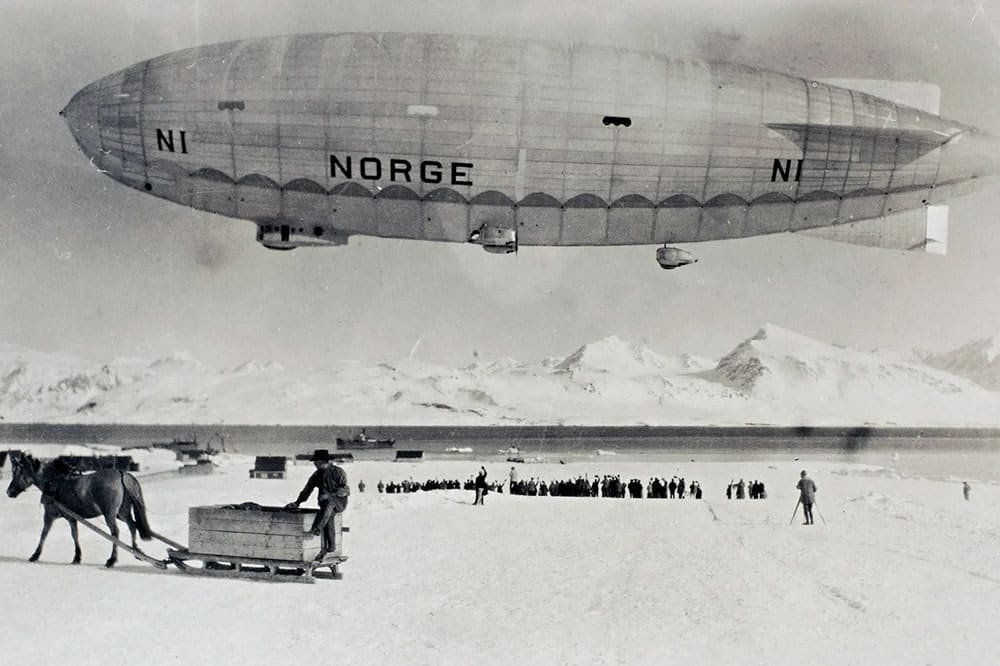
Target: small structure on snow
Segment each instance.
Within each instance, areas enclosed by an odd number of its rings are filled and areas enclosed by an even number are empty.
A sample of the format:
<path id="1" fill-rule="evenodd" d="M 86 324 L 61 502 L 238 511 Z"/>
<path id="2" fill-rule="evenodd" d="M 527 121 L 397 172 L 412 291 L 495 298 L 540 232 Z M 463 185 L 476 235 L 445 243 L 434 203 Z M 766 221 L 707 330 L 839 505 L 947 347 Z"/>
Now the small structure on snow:
<path id="1" fill-rule="evenodd" d="M 400 461 L 417 462 L 423 459 L 423 450 L 397 450 L 396 452 L 395 461 Z"/>
<path id="2" fill-rule="evenodd" d="M 284 479 L 286 474 L 286 456 L 256 456 L 254 468 L 249 471 L 250 478 L 259 479 Z"/>
<path id="3" fill-rule="evenodd" d="M 214 469 L 214 463 L 208 458 L 198 459 L 194 464 L 186 464 L 179 467 L 178 472 L 183 475 L 207 475 L 213 473 Z"/>

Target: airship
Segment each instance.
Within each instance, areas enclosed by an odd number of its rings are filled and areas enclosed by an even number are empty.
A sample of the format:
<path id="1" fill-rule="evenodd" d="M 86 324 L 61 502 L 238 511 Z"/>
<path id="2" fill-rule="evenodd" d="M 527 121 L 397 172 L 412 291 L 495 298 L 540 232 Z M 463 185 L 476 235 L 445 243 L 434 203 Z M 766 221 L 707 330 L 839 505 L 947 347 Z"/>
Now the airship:
<path id="1" fill-rule="evenodd" d="M 712 63 L 656 53 L 578 44 L 433 34 L 345 33 L 257 38 L 181 50 L 140 62 L 85 86 L 60 111 L 85 158 L 103 174 L 141 192 L 213 214 L 253 222 L 257 241 L 270 250 L 346 245 L 351 235 L 475 244 L 492 253 L 511 254 L 523 246 L 655 245 L 657 263 L 668 270 L 695 262 L 692 253 L 675 245 L 792 232 L 874 247 L 943 253 L 947 235 L 947 203 L 999 172 L 997 138 L 939 115 L 937 87 L 884 81 L 814 80 L 738 64 Z"/>

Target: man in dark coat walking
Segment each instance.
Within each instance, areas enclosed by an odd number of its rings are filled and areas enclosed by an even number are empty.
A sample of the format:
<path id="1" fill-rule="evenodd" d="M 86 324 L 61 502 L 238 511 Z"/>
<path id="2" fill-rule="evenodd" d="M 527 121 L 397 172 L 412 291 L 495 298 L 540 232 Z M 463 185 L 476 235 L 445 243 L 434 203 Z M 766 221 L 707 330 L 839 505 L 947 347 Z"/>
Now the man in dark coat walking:
<path id="1" fill-rule="evenodd" d="M 314 489 L 318 489 L 318 501 L 320 510 L 315 519 L 311 531 L 313 535 L 322 535 L 322 547 L 317 559 L 322 559 L 327 553 L 336 550 L 336 532 L 333 518 L 334 514 L 343 512 L 347 507 L 350 491 L 346 474 L 342 468 L 334 464 L 327 449 L 316 449 L 311 459 L 317 469 L 309 478 L 296 500 L 286 505 L 286 509 L 297 509 L 301 503 L 308 499 Z"/>

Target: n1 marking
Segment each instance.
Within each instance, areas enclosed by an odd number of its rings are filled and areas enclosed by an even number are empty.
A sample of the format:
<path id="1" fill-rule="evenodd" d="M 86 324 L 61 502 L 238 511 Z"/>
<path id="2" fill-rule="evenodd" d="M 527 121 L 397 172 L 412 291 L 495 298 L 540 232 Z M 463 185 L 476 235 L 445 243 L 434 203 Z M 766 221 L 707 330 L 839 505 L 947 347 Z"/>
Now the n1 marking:
<path id="1" fill-rule="evenodd" d="M 792 160 L 786 159 L 782 164 L 782 160 L 775 158 L 773 162 L 772 171 L 771 182 L 776 182 L 779 174 L 784 182 L 788 182 L 791 172 L 791 164 Z M 802 170 L 803 160 L 798 159 L 794 179 L 795 182 L 799 182 Z"/>
<path id="2" fill-rule="evenodd" d="M 157 128 L 156 131 L 157 144 L 158 150 L 162 151 L 166 150 L 170 152 L 175 152 L 175 139 L 173 130 L 167 130 L 165 135 L 162 129 Z M 180 129 L 178 132 L 180 140 L 181 153 L 187 154 L 186 143 L 186 131 Z"/>

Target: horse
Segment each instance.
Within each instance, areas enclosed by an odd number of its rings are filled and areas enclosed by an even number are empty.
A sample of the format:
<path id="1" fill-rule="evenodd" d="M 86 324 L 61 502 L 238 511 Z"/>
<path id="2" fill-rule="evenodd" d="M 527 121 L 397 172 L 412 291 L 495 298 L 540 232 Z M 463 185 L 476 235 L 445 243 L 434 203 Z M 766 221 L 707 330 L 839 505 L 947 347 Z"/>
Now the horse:
<path id="1" fill-rule="evenodd" d="M 142 540 L 150 540 L 153 534 L 147 518 L 144 500 L 139 482 L 132 474 L 112 469 L 104 469 L 85 474 L 77 473 L 59 460 L 51 462 L 43 468 L 41 462 L 27 453 L 11 453 L 12 478 L 7 489 L 8 497 L 15 498 L 33 484 L 41 490 L 44 509 L 43 525 L 39 542 L 29 561 L 36 562 L 40 557 L 45 540 L 55 519 L 62 517 L 68 521 L 75 547 L 74 564 L 80 564 L 82 555 L 78 537 L 77 519 L 63 512 L 60 505 L 83 518 L 93 518 L 103 515 L 113 539 L 111 555 L 104 565 L 110 569 L 117 561 L 119 529 L 115 518 L 124 521 L 129 527 L 133 550 L 140 552 L 136 539 L 137 530 Z"/>

